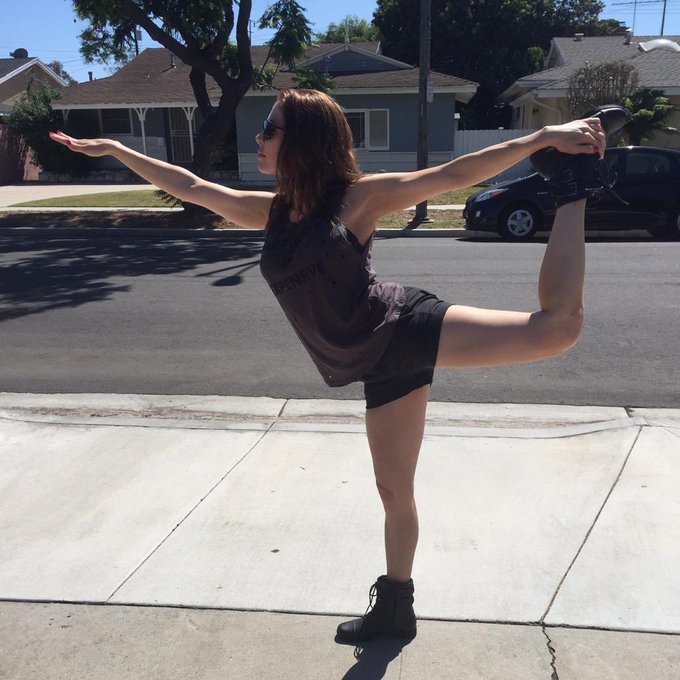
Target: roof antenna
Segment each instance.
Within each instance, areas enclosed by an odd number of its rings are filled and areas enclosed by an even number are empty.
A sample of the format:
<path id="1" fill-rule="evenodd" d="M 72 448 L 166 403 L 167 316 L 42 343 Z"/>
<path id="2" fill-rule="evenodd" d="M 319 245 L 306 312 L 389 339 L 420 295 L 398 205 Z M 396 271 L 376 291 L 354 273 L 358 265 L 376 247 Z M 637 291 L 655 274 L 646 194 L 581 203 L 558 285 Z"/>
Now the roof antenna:
<path id="1" fill-rule="evenodd" d="M 347 17 L 345 20 L 345 40 L 344 45 L 349 45 L 350 43 L 349 30 L 349 25 Z"/>

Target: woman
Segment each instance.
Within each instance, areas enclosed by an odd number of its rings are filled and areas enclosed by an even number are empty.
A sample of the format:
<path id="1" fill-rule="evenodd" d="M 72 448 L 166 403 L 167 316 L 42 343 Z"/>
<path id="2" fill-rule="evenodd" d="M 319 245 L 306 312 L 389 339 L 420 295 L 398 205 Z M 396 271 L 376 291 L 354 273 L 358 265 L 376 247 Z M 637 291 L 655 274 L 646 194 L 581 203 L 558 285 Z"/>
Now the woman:
<path id="1" fill-rule="evenodd" d="M 341 108 L 329 97 L 315 90 L 282 91 L 257 137 L 259 172 L 277 177 L 276 192 L 237 190 L 208 182 L 179 167 L 138 154 L 115 141 L 75 139 L 62 133 L 50 133 L 54 140 L 89 156 L 111 155 L 150 182 L 182 200 L 200 205 L 243 227 L 266 230 L 260 269 L 327 384 L 333 387 L 363 380 L 366 399 L 366 427 L 378 490 L 385 510 L 386 572 L 370 591 L 378 597 L 367 615 L 338 626 L 338 641 L 355 643 L 386 634 L 411 639 L 416 633 L 411 574 L 418 535 L 418 520 L 414 495 L 414 475 L 424 429 L 426 407 L 434 367 L 476 367 L 532 361 L 562 353 L 576 342 L 583 324 L 584 216 L 586 197 L 603 186 L 596 168 L 606 145 L 605 128 L 621 127 L 615 111 L 597 111 L 593 117 L 543 129 L 429 169 L 409 172 L 362 175 L 356 162 L 351 133 Z M 533 313 L 491 310 L 446 303 L 423 291 L 376 280 L 369 257 L 377 219 L 449 190 L 471 186 L 497 174 L 531 154 L 535 164 L 549 180 L 559 206 L 538 279 L 540 309 Z"/>

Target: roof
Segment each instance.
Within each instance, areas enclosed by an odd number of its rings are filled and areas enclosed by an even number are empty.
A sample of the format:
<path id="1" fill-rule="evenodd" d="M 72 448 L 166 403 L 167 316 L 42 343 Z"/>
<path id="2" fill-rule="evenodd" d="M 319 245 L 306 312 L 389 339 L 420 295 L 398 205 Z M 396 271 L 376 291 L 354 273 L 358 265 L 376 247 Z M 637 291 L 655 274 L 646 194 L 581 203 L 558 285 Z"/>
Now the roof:
<path id="1" fill-rule="evenodd" d="M 0 61 L 0 80 L 21 67 L 36 60 L 36 58 L 2 58 Z"/>
<path id="2" fill-rule="evenodd" d="M 625 36 L 602 36 L 584 37 L 577 41 L 574 37 L 554 37 L 551 49 L 556 49 L 562 64 L 569 64 L 581 61 L 601 62 L 606 61 L 627 59 L 639 53 L 638 44 L 642 42 L 647 42 L 660 36 L 632 36 L 630 44 L 625 44 Z M 680 36 L 663 36 L 677 42 Z"/>
<path id="3" fill-rule="evenodd" d="M 658 50 L 645 53 L 639 52 L 622 61 L 635 67 L 638 73 L 641 86 L 654 89 L 680 88 L 680 59 L 677 53 L 666 50 Z M 565 66 L 555 70 L 560 72 L 556 80 L 539 88 L 543 89 L 548 88 L 553 89 L 568 88 L 568 83 L 572 74 L 586 62 L 570 67 Z"/>
<path id="4" fill-rule="evenodd" d="M 190 68 L 175 56 L 174 61 L 175 67 L 171 67 L 171 53 L 163 48 L 147 48 L 110 77 L 69 86 L 53 104 L 55 109 L 126 106 L 195 106 L 195 96 L 189 80 Z M 392 89 L 418 89 L 419 70 L 407 64 L 399 68 L 392 66 L 395 70 L 337 75 L 334 80 L 336 94 L 346 90 L 384 91 Z M 432 72 L 432 79 L 436 88 L 454 88 L 463 94 L 473 96 L 478 84 L 453 76 Z M 294 86 L 293 74 L 281 68 L 273 82 L 276 89 L 283 89 Z M 309 48 L 305 60 L 314 59 L 330 49 L 337 48 L 337 44 L 323 44 Z M 252 46 L 251 52 L 254 65 L 264 63 L 268 52 L 268 46 Z M 379 43 L 350 43 L 350 49 L 357 47 L 363 52 L 373 52 L 379 56 Z M 218 99 L 221 93 L 216 83 L 208 76 L 208 91 L 212 99 Z M 249 96 L 272 95 L 271 91 L 264 92 L 250 91 Z"/>
<path id="5" fill-rule="evenodd" d="M 530 89 L 539 95 L 548 91 L 567 89 L 570 77 L 580 68 L 588 64 L 602 63 L 608 61 L 623 61 L 634 65 L 639 75 L 641 86 L 656 89 L 680 88 L 680 59 L 677 53 L 664 50 L 642 53 L 637 45 L 659 37 L 657 36 L 633 36 L 629 44 L 625 45 L 625 36 L 582 37 L 579 41 L 572 37 L 557 37 L 552 39 L 550 57 L 556 56 L 558 65 L 520 78 L 500 96 L 505 99 L 511 99 Z M 680 42 L 680 36 L 667 36 L 671 40 Z"/>
<path id="6" fill-rule="evenodd" d="M 67 83 L 60 78 L 50 67 L 45 64 L 37 57 L 30 57 L 26 58 L 8 58 L 0 59 L 0 83 L 10 79 L 21 72 L 28 69 L 34 65 L 38 66 L 59 83 L 66 87 Z"/>

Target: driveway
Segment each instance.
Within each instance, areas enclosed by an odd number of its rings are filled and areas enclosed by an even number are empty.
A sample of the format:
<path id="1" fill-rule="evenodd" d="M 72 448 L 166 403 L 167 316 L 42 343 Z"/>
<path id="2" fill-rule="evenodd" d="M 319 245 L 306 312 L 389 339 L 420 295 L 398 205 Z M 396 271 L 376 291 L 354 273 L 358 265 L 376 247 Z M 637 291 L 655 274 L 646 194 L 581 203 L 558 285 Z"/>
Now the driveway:
<path id="1" fill-rule="evenodd" d="M 9 206 L 24 202 L 66 196 L 139 190 L 157 189 L 154 185 L 144 183 L 140 184 L 58 184 L 49 183 L 27 182 L 22 183 L 0 186 L 0 208 Z"/>

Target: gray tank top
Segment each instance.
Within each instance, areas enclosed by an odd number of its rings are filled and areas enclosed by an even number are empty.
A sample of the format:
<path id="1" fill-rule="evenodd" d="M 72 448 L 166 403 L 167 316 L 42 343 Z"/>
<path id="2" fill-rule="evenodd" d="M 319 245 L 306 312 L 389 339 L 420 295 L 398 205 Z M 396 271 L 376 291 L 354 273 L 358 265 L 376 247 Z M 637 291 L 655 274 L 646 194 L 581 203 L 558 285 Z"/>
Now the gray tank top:
<path id="1" fill-rule="evenodd" d="M 288 319 L 328 386 L 342 386 L 361 379 L 379 360 L 391 338 L 404 302 L 404 288 L 400 284 L 378 282 L 371 264 L 371 240 L 364 247 L 347 228 L 333 216 L 339 210 L 328 204 L 295 224 L 288 219 L 288 212 L 276 196 L 272 205 L 260 262 L 260 269 Z M 329 201 L 339 206 L 342 193 Z"/>

